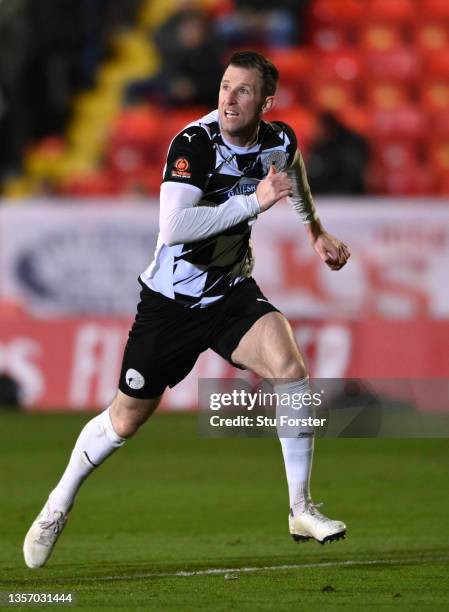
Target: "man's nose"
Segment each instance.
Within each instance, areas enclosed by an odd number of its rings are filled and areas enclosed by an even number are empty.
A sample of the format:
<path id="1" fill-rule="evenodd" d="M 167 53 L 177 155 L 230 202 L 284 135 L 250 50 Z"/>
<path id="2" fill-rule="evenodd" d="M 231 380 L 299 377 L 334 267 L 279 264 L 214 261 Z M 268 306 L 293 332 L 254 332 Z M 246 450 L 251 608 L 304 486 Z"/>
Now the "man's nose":
<path id="1" fill-rule="evenodd" d="M 232 104 L 236 102 L 236 97 L 235 92 L 231 90 L 226 92 L 226 101 L 228 104 Z"/>

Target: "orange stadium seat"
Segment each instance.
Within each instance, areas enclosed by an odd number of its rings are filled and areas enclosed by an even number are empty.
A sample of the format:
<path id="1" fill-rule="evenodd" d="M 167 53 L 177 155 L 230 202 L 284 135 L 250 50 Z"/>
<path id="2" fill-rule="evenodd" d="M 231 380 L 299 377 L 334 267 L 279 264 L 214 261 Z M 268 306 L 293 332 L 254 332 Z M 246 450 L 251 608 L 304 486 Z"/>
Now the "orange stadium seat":
<path id="1" fill-rule="evenodd" d="M 447 138 L 434 141 L 428 144 L 427 151 L 429 161 L 435 169 L 437 171 L 442 175 L 449 176 L 449 137 L 445 137 Z"/>
<path id="2" fill-rule="evenodd" d="M 339 112 L 346 107 L 355 105 L 355 96 L 352 88 L 344 83 L 334 80 L 334 81 L 315 82 L 311 87 L 311 98 L 313 105 L 318 112 Z"/>
<path id="3" fill-rule="evenodd" d="M 367 52 L 383 52 L 390 51 L 394 49 L 400 48 L 403 43 L 403 39 L 401 31 L 394 25 L 379 23 L 381 24 L 375 23 L 373 24 L 369 23 L 361 29 L 360 36 L 360 47 Z"/>
<path id="4" fill-rule="evenodd" d="M 421 53 L 441 52 L 449 48 L 449 34 L 448 27 L 444 23 L 431 21 L 426 23 L 417 24 L 413 34 L 414 43 Z"/>
<path id="5" fill-rule="evenodd" d="M 449 113 L 449 81 L 442 78 L 436 78 L 426 81 L 425 80 L 421 82 L 420 100 L 422 109 L 429 114 L 434 112 L 445 111 Z"/>
<path id="6" fill-rule="evenodd" d="M 368 85 L 365 90 L 365 102 L 373 109 L 382 109 L 389 110 L 396 109 L 404 105 L 410 100 L 410 96 L 408 87 L 402 83 L 393 82 L 388 80 L 381 80 L 366 84 Z"/>
<path id="7" fill-rule="evenodd" d="M 364 106 L 356 105 L 341 108 L 338 113 L 338 117 L 346 127 L 364 136 L 368 139 L 372 137 L 370 130 L 370 118 L 369 111 Z"/>

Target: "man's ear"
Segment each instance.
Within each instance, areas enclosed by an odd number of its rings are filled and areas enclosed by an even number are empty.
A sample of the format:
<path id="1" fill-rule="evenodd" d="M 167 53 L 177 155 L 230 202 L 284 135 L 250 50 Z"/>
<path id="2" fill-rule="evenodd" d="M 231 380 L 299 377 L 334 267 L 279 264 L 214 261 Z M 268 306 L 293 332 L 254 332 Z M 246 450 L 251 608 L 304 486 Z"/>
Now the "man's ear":
<path id="1" fill-rule="evenodd" d="M 262 109 L 262 114 L 266 113 L 270 111 L 274 108 L 275 104 L 275 100 L 274 96 L 268 96 L 263 104 Z"/>

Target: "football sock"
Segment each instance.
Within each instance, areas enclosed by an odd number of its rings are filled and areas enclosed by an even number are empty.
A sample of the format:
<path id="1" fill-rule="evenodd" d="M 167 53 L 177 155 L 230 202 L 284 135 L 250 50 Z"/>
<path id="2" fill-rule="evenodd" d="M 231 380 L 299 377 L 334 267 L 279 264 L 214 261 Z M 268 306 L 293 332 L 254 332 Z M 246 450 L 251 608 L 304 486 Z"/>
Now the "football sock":
<path id="1" fill-rule="evenodd" d="M 314 446 L 314 432 L 313 427 L 282 427 L 278 427 L 278 433 L 281 445 L 285 467 L 289 493 L 290 508 L 295 515 L 302 510 L 310 499 L 310 479 Z M 288 407 L 278 407 L 278 420 L 280 414 L 302 418 L 313 415 L 313 407 L 302 406 L 300 410 L 295 410 L 291 407 L 297 404 L 298 394 L 310 393 L 309 377 L 289 383 L 276 384 L 274 388 L 279 397 L 290 396 L 290 403 Z"/>
<path id="2" fill-rule="evenodd" d="M 112 425 L 109 408 L 88 422 L 81 432 L 75 444 L 67 467 L 55 489 L 50 494 L 49 499 L 50 507 L 66 513 L 71 508 L 76 494 L 86 477 L 109 456 L 124 444 L 126 440 L 117 435 Z"/>

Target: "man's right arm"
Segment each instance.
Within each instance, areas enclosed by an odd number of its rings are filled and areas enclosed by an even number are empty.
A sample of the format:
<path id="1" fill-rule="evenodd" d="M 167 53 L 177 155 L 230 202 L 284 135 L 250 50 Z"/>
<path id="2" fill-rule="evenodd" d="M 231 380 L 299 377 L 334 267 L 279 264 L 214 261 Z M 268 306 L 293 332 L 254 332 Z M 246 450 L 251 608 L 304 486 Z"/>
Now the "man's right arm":
<path id="1" fill-rule="evenodd" d="M 208 207 L 207 202 L 202 201 L 203 191 L 215 159 L 215 153 L 205 132 L 200 126 L 191 126 L 176 136 L 170 147 L 160 193 L 160 229 L 162 240 L 169 246 L 201 240 L 218 234 L 268 209 L 277 201 L 287 195 L 291 195 L 291 182 L 286 173 L 276 173 L 273 167 L 265 178 L 259 184 L 254 194 L 233 196 L 220 205 L 212 204 Z"/>
<path id="2" fill-rule="evenodd" d="M 196 241 L 218 234 L 260 213 L 260 208 L 255 193 L 248 196 L 242 195 L 234 196 L 222 204 L 209 206 L 205 205 L 198 206 L 203 193 L 199 188 L 195 186 L 171 182 L 166 182 L 161 185 L 160 200 L 160 232 L 164 243 L 168 246 Z"/>

